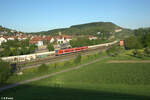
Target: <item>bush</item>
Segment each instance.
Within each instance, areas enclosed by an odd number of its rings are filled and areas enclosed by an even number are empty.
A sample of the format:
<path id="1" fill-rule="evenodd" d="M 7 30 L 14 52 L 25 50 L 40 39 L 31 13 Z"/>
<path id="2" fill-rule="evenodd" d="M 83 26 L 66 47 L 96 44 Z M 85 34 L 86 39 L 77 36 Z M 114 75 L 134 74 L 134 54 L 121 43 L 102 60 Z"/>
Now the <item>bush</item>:
<path id="1" fill-rule="evenodd" d="M 53 43 L 52 45 L 51 43 L 47 45 L 47 49 L 50 51 L 54 51 L 54 48 Z"/>
<path id="2" fill-rule="evenodd" d="M 49 66 L 45 64 L 41 64 L 38 68 L 38 70 L 40 73 L 48 71 L 49 67 Z"/>
<path id="3" fill-rule="evenodd" d="M 136 49 L 132 52 L 134 57 L 142 58 L 143 57 L 143 53 L 140 51 Z"/>
<path id="4" fill-rule="evenodd" d="M 145 56 L 146 56 L 150 57 L 150 48 L 145 48 L 144 51 Z"/>
<path id="5" fill-rule="evenodd" d="M 115 57 L 116 56 L 120 54 L 123 50 L 123 48 L 119 46 L 114 46 L 110 47 L 110 48 L 106 50 L 107 55 Z"/>
<path id="6" fill-rule="evenodd" d="M 9 64 L 10 63 L 4 62 L 1 60 L 0 61 L 0 86 L 6 83 L 6 82 L 9 78 L 10 76 L 10 72 L 11 68 Z"/>

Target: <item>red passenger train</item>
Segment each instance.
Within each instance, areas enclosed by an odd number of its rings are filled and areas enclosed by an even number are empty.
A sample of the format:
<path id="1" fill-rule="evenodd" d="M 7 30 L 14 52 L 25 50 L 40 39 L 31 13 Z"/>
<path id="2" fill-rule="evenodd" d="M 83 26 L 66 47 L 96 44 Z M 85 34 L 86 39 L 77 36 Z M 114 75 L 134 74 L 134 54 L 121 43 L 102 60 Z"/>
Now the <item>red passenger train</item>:
<path id="1" fill-rule="evenodd" d="M 64 54 L 77 52 L 82 51 L 88 50 L 88 46 L 84 47 L 72 48 L 60 50 L 56 50 L 56 55 L 60 55 Z"/>

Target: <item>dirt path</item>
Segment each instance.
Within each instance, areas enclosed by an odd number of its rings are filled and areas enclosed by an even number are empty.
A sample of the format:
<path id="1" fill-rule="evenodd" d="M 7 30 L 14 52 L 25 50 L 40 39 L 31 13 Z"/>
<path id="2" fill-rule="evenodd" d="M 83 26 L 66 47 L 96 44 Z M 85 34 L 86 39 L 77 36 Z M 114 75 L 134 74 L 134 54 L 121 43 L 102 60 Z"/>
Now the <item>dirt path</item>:
<path id="1" fill-rule="evenodd" d="M 150 63 L 150 60 L 110 60 L 106 63 Z"/>
<path id="2" fill-rule="evenodd" d="M 39 80 L 43 79 L 57 75 L 65 72 L 69 72 L 70 71 L 79 69 L 90 64 L 97 62 L 100 62 L 98 61 L 105 59 L 103 58 L 107 58 L 108 57 L 104 57 L 99 59 L 98 59 L 88 63 L 84 64 L 78 66 L 73 68 L 69 68 L 58 72 L 53 73 L 39 77 L 27 80 L 20 82 L 16 82 L 18 83 L 13 84 L 0 88 L 0 92 L 2 92 L 4 90 L 18 86 L 24 84 L 28 83 Z"/>

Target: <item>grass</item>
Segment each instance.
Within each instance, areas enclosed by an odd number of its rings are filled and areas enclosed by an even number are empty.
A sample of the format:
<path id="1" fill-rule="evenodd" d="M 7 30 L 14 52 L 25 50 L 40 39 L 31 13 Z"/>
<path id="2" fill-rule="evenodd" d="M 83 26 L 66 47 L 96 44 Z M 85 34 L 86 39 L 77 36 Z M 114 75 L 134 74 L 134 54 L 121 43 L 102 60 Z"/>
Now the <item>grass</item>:
<path id="1" fill-rule="evenodd" d="M 106 58 L 105 60 L 86 66 L 78 70 L 68 72 L 64 73 L 45 79 L 20 86 L 19 86 L 15 88 L 4 91 L 1 95 L 4 96 L 10 96 L 15 98 L 15 100 L 39 100 L 43 99 L 48 100 L 48 99 L 53 100 L 69 100 L 98 100 L 102 99 L 103 100 L 149 100 L 150 98 L 150 70 L 149 63 L 137 63 L 139 64 L 133 63 L 125 63 L 127 64 L 119 63 L 106 63 L 104 62 L 113 59 L 111 58 Z M 92 58 L 94 56 L 91 56 L 91 60 Z M 83 59 L 87 59 L 86 57 Z"/>
<path id="2" fill-rule="evenodd" d="M 63 73 L 58 75 L 37 81 L 19 86 L 5 91 L 0 94 L 0 96 L 3 96 L 14 97 L 14 100 L 49 100 L 47 99 L 54 100 L 88 100 L 150 100 L 150 64 L 148 63 L 105 63 L 111 60 L 142 60 L 139 58 L 133 57 L 128 55 L 132 51 L 126 51 L 116 57 L 109 57 L 99 62 L 85 66 L 80 69 Z M 24 70 L 24 75 L 20 76 L 14 76 L 10 82 L 14 81 L 14 82 L 40 76 L 55 72 L 71 67 L 74 67 L 73 60 L 68 62 L 61 62 L 57 64 L 58 68 L 55 68 L 55 64 L 52 64 L 47 72 L 41 74 L 36 71 L 38 69 L 34 68 Z M 107 54 L 104 53 L 100 54 L 96 54 L 82 57 L 82 61 L 81 64 L 83 64 L 95 59 L 100 58 L 106 55 Z M 18 77 L 21 79 L 16 79 Z M 146 58 L 144 59 L 148 59 L 150 58 Z"/>
<path id="3" fill-rule="evenodd" d="M 73 60 L 63 62 L 48 64 L 49 67 L 48 70 L 42 73 L 38 71 L 38 68 L 34 68 L 26 69 L 23 70 L 23 75 L 17 75 L 16 73 L 12 76 L 11 76 L 7 82 L 7 84 L 10 84 L 15 83 L 21 81 L 22 81 L 33 78 L 38 77 L 44 75 L 45 75 L 56 72 L 69 68 L 78 66 L 76 65 L 78 64 L 74 64 L 74 59 L 71 59 Z M 105 56 L 106 54 L 103 52 L 99 53 L 86 56 L 82 56 L 81 63 L 79 64 L 83 64 L 86 63 L 90 61 L 92 61 L 101 57 Z"/>

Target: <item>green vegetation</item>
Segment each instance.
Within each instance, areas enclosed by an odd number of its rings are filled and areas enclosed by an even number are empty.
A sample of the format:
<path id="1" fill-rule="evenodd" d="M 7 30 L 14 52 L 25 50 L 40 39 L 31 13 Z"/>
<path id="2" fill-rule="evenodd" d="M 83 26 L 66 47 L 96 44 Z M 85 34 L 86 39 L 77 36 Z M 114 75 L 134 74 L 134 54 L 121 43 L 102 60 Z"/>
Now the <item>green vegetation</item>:
<path id="1" fill-rule="evenodd" d="M 34 45 L 30 45 L 29 43 L 29 39 L 22 41 L 20 41 L 16 39 L 17 40 L 9 40 L 6 42 L 2 43 L 1 47 L 5 50 L 1 51 L 0 52 L 0 57 L 9 56 L 23 55 L 26 54 L 34 53 L 37 47 Z"/>
<path id="2" fill-rule="evenodd" d="M 131 60 L 140 62 L 141 59 L 150 59 L 149 56 L 145 56 L 139 57 L 138 53 L 140 52 L 149 54 L 149 49 L 139 49 L 138 50 L 133 57 L 133 53 L 136 49 L 126 50 L 116 45 L 110 48 L 105 52 L 98 53 L 86 56 L 81 56 L 79 53 L 76 58 L 69 61 L 62 62 L 46 65 L 44 64 L 37 68 L 27 69 L 23 71 L 24 74 L 20 76 L 16 75 L 12 76 L 7 82 L 12 83 L 37 77 L 49 74 L 73 67 L 75 67 L 79 64 L 84 64 L 99 58 L 105 58 L 102 60 L 97 62 L 83 67 L 77 70 L 67 72 L 48 78 L 16 87 L 2 92 L 1 96 L 13 96 L 17 100 L 32 100 L 37 99 L 35 100 L 48 99 L 57 100 L 61 98 L 63 100 L 69 99 L 76 100 L 100 100 L 98 99 L 107 100 L 148 100 L 150 97 L 150 77 L 149 69 L 150 71 L 149 63 L 107 63 L 111 60 Z M 106 58 L 106 54 L 112 55 Z"/>
<path id="3" fill-rule="evenodd" d="M 74 62 L 76 65 L 81 63 L 81 57 L 82 59 L 81 54 L 78 54 L 74 61 Z"/>
<path id="4" fill-rule="evenodd" d="M 125 44 L 127 49 L 136 49 L 147 48 L 145 47 L 150 48 L 150 28 L 139 28 L 141 29 L 134 30 L 134 36 L 130 37 L 126 39 L 125 40 Z"/>
<path id="5" fill-rule="evenodd" d="M 134 31 L 130 29 L 122 29 L 122 31 L 120 32 L 116 32 L 115 34 L 115 38 L 119 39 L 123 39 L 123 41 L 126 37 L 127 38 L 131 36 L 134 36 L 133 32 L 134 34 Z"/>
<path id="6" fill-rule="evenodd" d="M 112 46 L 106 50 L 106 52 L 109 56 L 113 56 L 113 57 L 117 56 L 124 51 L 124 48 L 121 47 L 117 45 L 113 46 Z"/>
<path id="7" fill-rule="evenodd" d="M 116 29 L 122 28 L 110 22 L 93 22 L 95 23 L 90 23 L 78 25 L 74 25 L 68 28 L 58 29 L 51 30 L 47 31 L 34 33 L 35 34 L 41 34 L 54 35 L 58 34 L 60 31 L 62 34 L 75 35 L 94 35 L 98 33 L 98 32 L 105 33 L 105 35 L 108 34 L 108 36 L 110 32 L 114 32 L 115 28 Z"/>
<path id="8" fill-rule="evenodd" d="M 48 78 L 38 81 L 27 84 L 8 90 L 5 91 L 0 95 L 5 96 L 12 96 L 17 100 L 36 100 L 46 99 L 59 100 L 59 99 L 64 100 L 68 99 L 75 100 L 92 100 L 90 99 L 99 100 L 99 99 L 106 100 L 148 100 L 150 97 L 150 77 L 149 69 L 150 71 L 149 63 L 106 63 L 110 60 L 116 58 L 114 59 L 119 59 L 119 57 L 112 57 L 114 58 L 108 57 L 110 58 L 106 58 L 102 61 L 91 64 L 84 67 L 78 70 L 71 71 L 64 73 Z M 95 55 L 91 55 L 90 59 L 94 57 L 95 57 Z M 123 57 L 123 59 L 127 59 L 129 58 Z M 83 59 L 83 60 L 88 58 L 87 57 Z"/>
<path id="9" fill-rule="evenodd" d="M 49 43 L 47 46 L 48 50 L 50 51 L 54 51 L 54 47 L 53 44 Z"/>
<path id="10" fill-rule="evenodd" d="M 114 40 L 102 39 L 98 39 L 100 38 L 93 40 L 89 40 L 88 37 L 79 37 L 75 39 L 70 41 L 70 45 L 73 47 L 78 47 L 87 46 L 99 44 L 105 43 L 113 41 Z"/>
<path id="11" fill-rule="evenodd" d="M 146 56 L 150 57 L 150 48 L 145 48 L 144 51 L 145 56 Z"/>
<path id="12" fill-rule="evenodd" d="M 49 66 L 45 64 L 41 64 L 38 68 L 38 72 L 41 73 L 48 71 L 49 67 Z"/>
<path id="13" fill-rule="evenodd" d="M 126 47 L 129 49 L 141 49 L 142 47 L 142 43 L 134 36 L 127 38 L 125 42 L 126 42 Z"/>
<path id="14" fill-rule="evenodd" d="M 10 66 L 9 63 L 5 62 L 4 63 L 1 59 L 0 62 L 0 86 L 4 85 L 9 78 L 11 73 L 10 72 L 11 68 L 10 70 Z"/>
<path id="15" fill-rule="evenodd" d="M 125 48 L 130 50 L 134 50 L 132 52 L 132 56 L 134 56 L 139 58 L 143 58 L 145 56 L 149 57 L 150 53 L 150 28 L 140 28 L 135 30 L 134 31 L 134 36 L 129 37 L 125 39 Z"/>
<path id="16" fill-rule="evenodd" d="M 15 30 L 10 29 L 2 26 L 0 24 L 0 34 L 7 35 L 5 36 L 11 35 L 15 35 L 19 33 L 20 32 L 18 32 Z M 21 33 L 23 33 L 22 31 Z"/>

